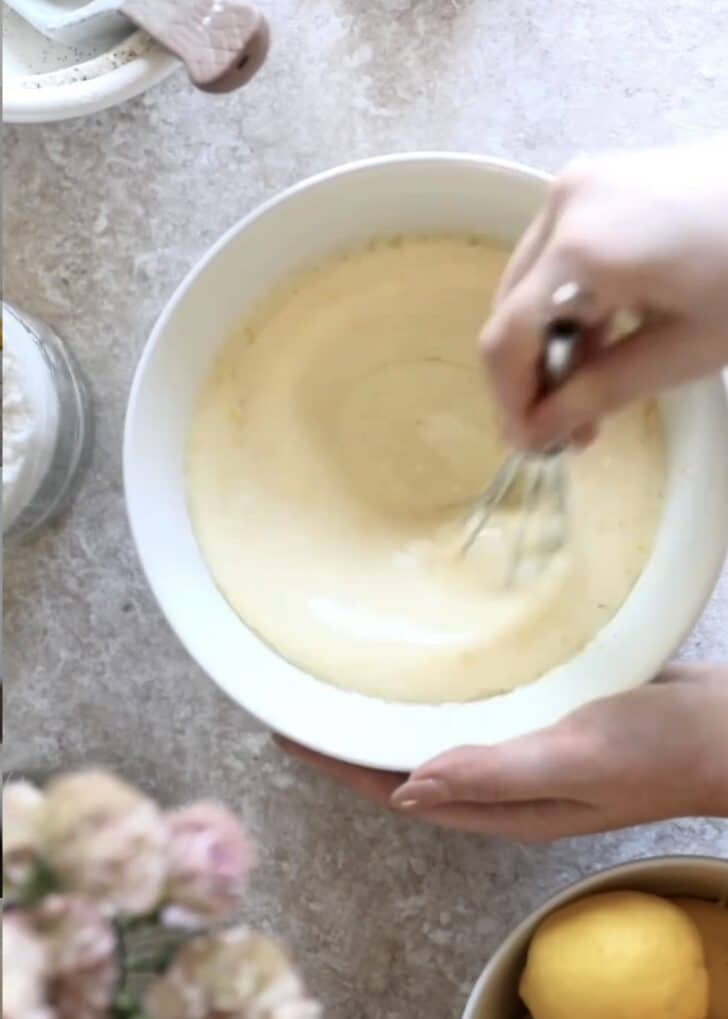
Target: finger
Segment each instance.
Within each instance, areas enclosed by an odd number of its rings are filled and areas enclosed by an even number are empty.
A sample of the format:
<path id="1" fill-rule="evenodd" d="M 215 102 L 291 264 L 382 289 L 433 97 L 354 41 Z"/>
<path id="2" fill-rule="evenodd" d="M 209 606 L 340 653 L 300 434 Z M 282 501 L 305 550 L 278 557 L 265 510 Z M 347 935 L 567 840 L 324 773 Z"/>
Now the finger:
<path id="1" fill-rule="evenodd" d="M 495 392 L 502 409 L 506 431 L 510 440 L 521 447 L 529 445 L 529 432 L 524 426 L 529 412 L 540 398 L 542 387 L 542 365 L 544 345 L 544 330 L 551 301 L 559 280 L 577 279 L 577 273 L 566 268 L 558 269 L 558 260 L 543 257 L 495 310 L 481 333 L 479 347 L 488 369 Z M 605 330 L 605 312 L 599 301 L 587 287 L 583 287 L 583 294 L 578 301 L 578 317 L 583 327 L 585 341 L 579 355 L 587 358 L 593 349 L 600 349 L 604 342 Z"/>
<path id="2" fill-rule="evenodd" d="M 274 741 L 280 749 L 327 777 L 350 789 L 364 798 L 381 806 L 389 807 L 392 794 L 401 783 L 403 775 L 361 767 L 337 760 L 318 753 L 275 734 Z"/>
<path id="3" fill-rule="evenodd" d="M 728 679 L 728 665 L 722 670 L 714 664 L 703 662 L 688 662 L 676 661 L 666 665 L 662 671 L 651 683 L 660 685 L 676 683 L 697 682 L 704 680 L 712 680 L 720 671 L 724 671 Z"/>
<path id="4" fill-rule="evenodd" d="M 527 842 L 541 842 L 607 830 L 610 825 L 609 820 L 585 804 L 553 800 L 485 806 L 470 804 L 454 804 L 422 811 L 411 809 L 398 811 L 416 820 L 454 830 Z"/>
<path id="5" fill-rule="evenodd" d="M 494 308 L 522 280 L 536 263 L 552 236 L 561 211 L 573 195 L 573 180 L 582 177 L 584 171 L 578 169 L 582 161 L 574 160 L 571 165 L 568 174 L 563 174 L 552 183 L 544 206 L 526 230 L 511 256 L 500 282 L 493 303 Z"/>
<path id="6" fill-rule="evenodd" d="M 506 295 L 523 278 L 533 265 L 543 249 L 550 235 L 555 219 L 555 209 L 553 203 L 550 199 L 547 204 L 539 213 L 529 226 L 513 252 L 501 278 L 493 300 L 494 307 L 502 301 Z"/>
<path id="7" fill-rule="evenodd" d="M 579 427 L 574 433 L 571 438 L 571 444 L 578 450 L 584 450 L 590 446 L 596 439 L 599 433 L 598 425 L 594 422 L 590 422 Z"/>
<path id="8" fill-rule="evenodd" d="M 586 362 L 562 388 L 527 411 L 522 424 L 522 438 L 526 444 L 539 447 L 567 439 L 577 430 L 597 418 L 614 411 L 635 400 L 655 394 L 675 384 L 697 378 L 709 369 L 694 356 L 698 346 L 688 325 L 681 321 L 670 321 L 646 326 L 633 335 L 614 345 L 602 347 Z"/>
<path id="9" fill-rule="evenodd" d="M 534 270 L 508 294 L 496 308 L 482 330 L 479 340 L 479 348 L 486 365 L 497 398 L 504 416 L 506 427 L 510 429 L 524 417 L 536 396 L 542 347 L 544 287 L 541 275 Z"/>
<path id="10" fill-rule="evenodd" d="M 528 842 L 548 841 L 566 836 L 601 830 L 592 810 L 583 804 L 564 801 L 546 801 L 514 804 L 498 804 L 487 807 L 462 803 L 426 810 L 417 810 L 411 807 L 400 807 L 398 812 L 420 821 L 449 829 Z M 393 788 L 400 784 L 402 776 L 347 764 L 314 752 L 276 735 L 274 741 L 283 750 L 321 774 L 334 780 L 376 805 L 390 807 Z"/>
<path id="11" fill-rule="evenodd" d="M 573 743 L 569 738 L 570 728 L 561 724 L 495 746 L 485 747 L 464 747 L 442 754 L 414 771 L 406 783 L 398 788 L 391 799 L 394 806 L 425 808 L 456 802 L 495 804 L 537 800 L 570 798 L 569 775 L 575 765 Z"/>

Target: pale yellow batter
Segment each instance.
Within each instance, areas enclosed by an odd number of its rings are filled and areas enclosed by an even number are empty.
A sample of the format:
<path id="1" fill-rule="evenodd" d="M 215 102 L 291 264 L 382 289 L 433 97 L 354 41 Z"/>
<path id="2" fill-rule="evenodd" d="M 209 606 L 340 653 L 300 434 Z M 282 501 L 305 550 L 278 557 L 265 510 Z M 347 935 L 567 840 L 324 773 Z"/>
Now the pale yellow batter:
<path id="1" fill-rule="evenodd" d="M 661 429 L 655 408 L 637 406 L 607 423 L 597 444 L 571 463 L 570 536 L 567 546 L 536 579 L 505 592 L 496 580 L 503 568 L 508 511 L 496 521 L 466 560 L 456 554 L 464 513 L 506 454 L 474 343 L 507 255 L 501 248 L 461 236 L 385 242 L 324 263 L 270 296 L 225 347 L 200 396 L 188 443 L 188 502 L 201 549 L 215 581 L 242 619 L 286 657 L 322 679 L 387 699 L 435 702 L 478 698 L 531 681 L 584 646 L 617 610 L 646 563 L 660 513 L 665 470 Z"/>

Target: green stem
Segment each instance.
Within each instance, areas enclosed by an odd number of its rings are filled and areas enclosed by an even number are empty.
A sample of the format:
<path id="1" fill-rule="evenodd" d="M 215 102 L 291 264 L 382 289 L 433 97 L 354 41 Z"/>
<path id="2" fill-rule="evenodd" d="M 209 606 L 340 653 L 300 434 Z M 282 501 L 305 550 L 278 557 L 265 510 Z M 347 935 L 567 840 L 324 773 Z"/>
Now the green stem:
<path id="1" fill-rule="evenodd" d="M 20 905 L 27 906 L 33 905 L 50 894 L 60 890 L 60 883 L 52 870 L 47 866 L 43 860 L 38 859 L 35 864 L 29 880 L 24 888 L 20 897 Z"/>
<path id="2" fill-rule="evenodd" d="M 160 971 L 160 960 L 158 956 L 152 957 L 138 957 L 127 961 L 126 970 L 127 974 L 155 973 Z"/>
<path id="3" fill-rule="evenodd" d="M 140 1002 L 126 992 L 119 992 L 116 997 L 112 1005 L 112 1009 L 110 1019 L 149 1019 Z"/>
<path id="4" fill-rule="evenodd" d="M 159 911 L 155 911 L 147 915 L 134 917 L 121 917 L 118 921 L 118 925 L 121 930 L 131 932 L 146 928 L 152 930 L 157 928 L 159 924 Z"/>

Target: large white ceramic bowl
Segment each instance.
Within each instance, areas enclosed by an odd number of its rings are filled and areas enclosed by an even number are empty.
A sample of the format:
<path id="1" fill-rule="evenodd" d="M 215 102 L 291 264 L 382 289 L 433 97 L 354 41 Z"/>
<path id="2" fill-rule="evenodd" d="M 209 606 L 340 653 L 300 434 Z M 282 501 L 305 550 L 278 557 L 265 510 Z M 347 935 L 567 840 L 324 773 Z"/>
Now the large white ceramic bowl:
<path id="1" fill-rule="evenodd" d="M 585 896 L 609 891 L 624 890 L 640 891 L 667 897 L 686 896 L 717 902 L 728 902 L 728 859 L 690 856 L 673 856 L 634 861 L 593 875 L 560 892 L 539 908 L 513 931 L 487 965 L 471 995 L 462 1019 L 522 1019 L 525 1010 L 518 997 L 518 986 L 525 963 L 529 943 L 542 921 L 555 910 Z"/>
<path id="2" fill-rule="evenodd" d="M 690 630 L 711 592 L 723 561 L 728 537 L 728 420 L 725 395 L 720 379 L 692 385 L 663 399 L 669 454 L 667 496 L 655 548 L 643 575 L 615 618 L 583 652 L 532 684 L 489 700 L 434 706 L 392 703 L 349 692 L 314 678 L 282 658 L 247 628 L 216 588 L 195 540 L 185 501 L 184 450 L 193 404 L 222 343 L 255 299 L 293 271 L 334 250 L 378 236 L 418 231 L 478 231 L 506 242 L 515 242 L 543 199 L 548 177 L 525 167 L 467 155 L 421 154 L 386 157 L 340 168 L 300 184 L 264 205 L 228 232 L 182 283 L 154 328 L 138 368 L 128 407 L 124 456 L 126 495 L 131 527 L 148 580 L 170 624 L 195 660 L 231 697 L 268 726 L 312 748 L 348 761 L 403 771 L 454 745 L 493 743 L 548 725 L 591 699 L 633 687 L 653 676 Z"/>
<path id="3" fill-rule="evenodd" d="M 3 121 L 10 123 L 31 123 L 57 121 L 90 114 L 132 98 L 167 77 L 179 64 L 176 58 L 157 44 L 145 33 L 130 26 L 127 34 L 109 41 L 80 48 L 57 45 L 46 39 L 3 5 Z"/>

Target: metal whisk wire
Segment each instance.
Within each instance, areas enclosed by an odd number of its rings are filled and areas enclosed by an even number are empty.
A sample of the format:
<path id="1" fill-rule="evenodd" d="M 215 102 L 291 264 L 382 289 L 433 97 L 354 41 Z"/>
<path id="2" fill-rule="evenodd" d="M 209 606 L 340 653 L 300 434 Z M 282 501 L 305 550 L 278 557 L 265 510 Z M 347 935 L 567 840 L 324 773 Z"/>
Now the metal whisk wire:
<path id="1" fill-rule="evenodd" d="M 518 578 L 525 555 L 530 527 L 544 499 L 552 499 L 556 522 L 550 543 L 540 549 L 540 565 L 545 566 L 551 556 L 563 546 L 567 536 L 567 512 L 566 473 L 563 455 L 566 446 L 556 445 L 537 453 L 514 452 L 502 464 L 490 484 L 471 508 L 466 524 L 466 537 L 461 551 L 464 556 L 470 551 L 495 513 L 515 490 L 522 490 L 520 514 L 505 579 L 506 587 L 511 586 Z M 549 316 L 544 329 L 541 388 L 543 394 L 553 392 L 567 380 L 574 369 L 584 333 L 577 314 L 587 295 L 577 283 L 567 283 L 558 288 L 552 296 Z"/>

